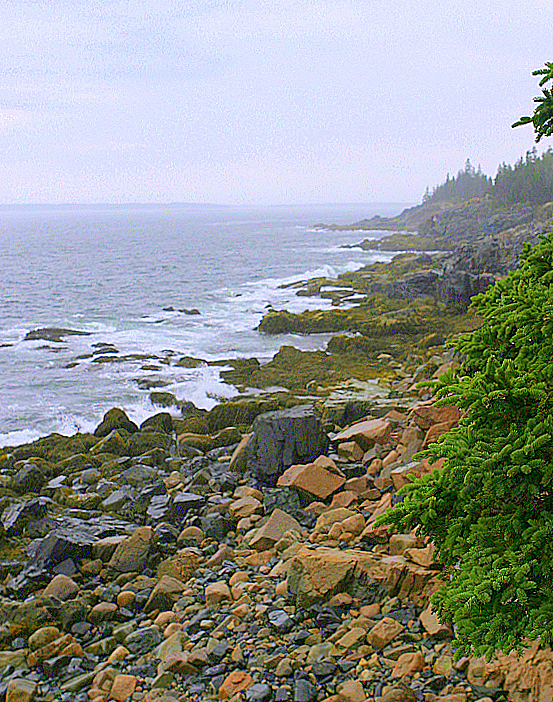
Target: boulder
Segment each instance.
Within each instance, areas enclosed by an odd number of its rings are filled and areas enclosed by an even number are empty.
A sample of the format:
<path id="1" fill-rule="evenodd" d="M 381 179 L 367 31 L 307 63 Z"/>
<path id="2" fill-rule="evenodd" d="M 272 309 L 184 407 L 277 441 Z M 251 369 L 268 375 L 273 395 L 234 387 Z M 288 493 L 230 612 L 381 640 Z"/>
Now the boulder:
<path id="1" fill-rule="evenodd" d="M 141 431 L 147 431 L 160 432 L 168 434 L 172 434 L 173 430 L 173 420 L 171 415 L 167 412 L 160 412 L 144 420 L 140 426 Z"/>
<path id="2" fill-rule="evenodd" d="M 247 467 L 261 482 L 271 485 L 292 465 L 310 463 L 325 453 L 328 446 L 328 438 L 324 432 L 318 415 L 311 405 L 301 405 L 293 408 L 258 415 L 253 424 L 253 431 L 246 448 L 247 456 Z"/>
<path id="3" fill-rule="evenodd" d="M 279 541 L 287 531 L 292 530 L 301 531 L 301 527 L 298 521 L 284 511 L 278 508 L 274 510 L 266 523 L 258 529 L 254 537 L 250 542 L 250 546 L 259 551 L 263 551 L 273 547 L 275 543 Z"/>
<path id="4" fill-rule="evenodd" d="M 370 629 L 367 635 L 368 642 L 376 649 L 381 649 L 386 646 L 404 630 L 404 626 L 394 619 L 388 617 L 384 617 Z"/>
<path id="5" fill-rule="evenodd" d="M 151 527 L 139 527 L 132 535 L 118 544 L 110 560 L 108 565 L 116 571 L 123 573 L 124 572 L 140 571 L 145 568 L 150 556 L 155 549 L 157 541 L 157 535 Z"/>
<path id="6" fill-rule="evenodd" d="M 115 677 L 110 692 L 110 699 L 116 702 L 124 702 L 132 696 L 137 684 L 137 678 L 133 675 L 120 674 Z"/>
<path id="7" fill-rule="evenodd" d="M 93 545 L 101 538 L 115 535 L 119 529 L 124 526 L 120 521 L 104 515 L 105 516 L 91 518 L 85 522 L 77 518 L 63 516 L 61 525 L 52 530 L 45 538 L 32 542 L 28 547 L 29 559 L 22 572 L 8 582 L 8 588 L 19 597 L 24 597 L 32 590 L 34 582 L 43 582 L 45 586 L 51 579 L 53 567 L 69 559 L 74 563 L 83 558 L 93 558 Z"/>
<path id="8" fill-rule="evenodd" d="M 0 520 L 3 526 L 7 536 L 15 536 L 20 534 L 24 529 L 26 524 L 31 520 L 39 519 L 47 515 L 48 507 L 52 502 L 51 498 L 43 497 L 38 497 L 20 502 L 10 502 L 7 507 L 3 510 Z"/>
<path id="9" fill-rule="evenodd" d="M 301 546 L 289 565 L 287 588 L 290 595 L 294 597 L 297 606 L 306 606 L 325 601 L 340 592 L 347 592 L 352 596 L 362 598 L 369 603 L 382 595 L 397 596 L 403 599 L 409 599 L 418 604 L 426 604 L 430 595 L 434 592 L 437 586 L 436 573 L 409 563 L 402 557 L 381 556 L 374 553 L 352 549 L 344 551 L 321 546 L 316 548 Z"/>
<path id="10" fill-rule="evenodd" d="M 306 493 L 319 499 L 324 500 L 343 486 L 346 481 L 346 477 L 339 471 L 331 460 L 325 457 L 319 457 L 314 462 L 306 465 L 293 465 L 289 468 L 278 478 L 277 486 L 282 487 L 293 487 L 302 492 Z"/>
<path id="11" fill-rule="evenodd" d="M 94 435 L 100 438 L 107 436 L 113 431 L 118 429 L 122 429 L 130 433 L 138 432 L 139 430 L 138 426 L 130 420 L 124 411 L 118 408 L 111 408 L 104 416 L 102 421 L 95 430 Z"/>
<path id="12" fill-rule="evenodd" d="M 357 423 L 335 435 L 332 440 L 334 444 L 353 441 L 359 445 L 364 451 L 368 451 L 375 443 L 384 444 L 389 441 L 391 433 L 391 425 L 389 421 L 385 419 L 372 419 Z"/>
<path id="13" fill-rule="evenodd" d="M 420 615 L 420 621 L 427 633 L 437 639 L 447 638 L 447 637 L 451 636 L 451 631 L 448 626 L 440 622 L 436 614 L 432 611 L 431 607 L 427 607 Z"/>
<path id="14" fill-rule="evenodd" d="M 75 581 L 63 574 L 58 574 L 52 579 L 43 592 L 43 596 L 47 597 L 51 596 L 63 601 L 73 598 L 79 591 L 79 587 Z"/>
<path id="15" fill-rule="evenodd" d="M 193 574 L 199 564 L 199 560 L 197 554 L 190 550 L 182 549 L 175 554 L 160 562 L 157 568 L 158 577 L 166 575 L 176 578 L 185 583 Z M 192 529 L 193 527 L 188 527 Z"/>
<path id="16" fill-rule="evenodd" d="M 364 456 L 364 452 L 362 448 L 354 441 L 350 441 L 338 444 L 337 451 L 338 455 L 346 459 L 351 462 L 360 462 Z"/>
<path id="17" fill-rule="evenodd" d="M 452 405 L 444 407 L 437 407 L 432 404 L 421 404 L 414 408 L 410 414 L 410 418 L 419 428 L 425 432 L 433 425 L 445 422 L 457 422 L 460 418 L 461 414 L 458 408 Z"/>
<path id="18" fill-rule="evenodd" d="M 229 470 L 239 473 L 243 473 L 246 468 L 247 461 L 246 447 L 251 434 L 244 435 L 232 453 L 229 466 Z"/>
<path id="19" fill-rule="evenodd" d="M 455 419 L 454 421 L 442 422 L 434 425 L 429 428 L 425 436 L 422 446 L 423 449 L 427 447 L 428 445 L 437 441 L 440 437 L 448 432 L 457 425 L 458 422 Z"/>
<path id="20" fill-rule="evenodd" d="M 15 465 L 16 469 L 18 468 L 18 472 L 14 475 L 10 483 L 11 488 L 19 494 L 32 493 L 38 493 L 46 481 L 43 469 L 33 460 L 29 460 Z"/>
<path id="21" fill-rule="evenodd" d="M 247 672 L 236 670 L 227 675 L 218 691 L 218 697 L 223 700 L 231 698 L 240 693 L 250 688 L 253 684 L 253 680 Z"/>
<path id="22" fill-rule="evenodd" d="M 16 678 L 9 681 L 6 694 L 6 702 L 30 702 L 34 699 L 37 688 L 37 683 L 28 679 L 20 678 Z"/>
<path id="23" fill-rule="evenodd" d="M 210 607 L 218 605 L 223 600 L 232 600 L 232 596 L 229 588 L 226 582 L 220 581 L 208 585 L 205 590 L 205 601 L 207 606 Z"/>
<path id="24" fill-rule="evenodd" d="M 152 591 L 144 607 L 144 612 L 150 612 L 156 609 L 170 611 L 187 586 L 179 579 L 167 575 L 163 575 L 158 582 Z"/>

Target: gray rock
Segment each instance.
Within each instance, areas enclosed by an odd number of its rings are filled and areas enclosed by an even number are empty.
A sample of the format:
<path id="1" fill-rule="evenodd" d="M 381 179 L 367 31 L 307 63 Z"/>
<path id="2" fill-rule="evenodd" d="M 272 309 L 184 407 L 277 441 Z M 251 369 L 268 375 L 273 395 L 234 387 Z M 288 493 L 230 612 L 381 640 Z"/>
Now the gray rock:
<path id="1" fill-rule="evenodd" d="M 264 683 L 256 683 L 249 688 L 246 692 L 246 700 L 249 702 L 264 702 L 271 699 L 272 695 L 272 689 L 268 684 Z"/>
<path id="2" fill-rule="evenodd" d="M 29 520 L 39 519 L 47 514 L 48 505 L 52 503 L 52 499 L 45 497 L 41 497 L 19 502 L 13 502 L 6 507 L 3 511 L 0 519 L 8 537 L 21 534 L 26 524 Z"/>
<path id="3" fill-rule="evenodd" d="M 125 646 L 133 653 L 141 655 L 150 651 L 161 642 L 162 638 L 158 628 L 156 627 L 147 627 L 138 630 L 128 635 L 125 639 Z"/>
<path id="4" fill-rule="evenodd" d="M 300 678 L 295 681 L 294 690 L 294 702 L 312 702 L 317 699 L 317 686 L 309 680 L 304 678 Z"/>
<path id="5" fill-rule="evenodd" d="M 271 625 L 277 632 L 281 633 L 285 633 L 290 631 L 294 627 L 294 622 L 287 612 L 283 610 L 274 610 L 268 613 L 268 618 Z"/>
<path id="6" fill-rule="evenodd" d="M 313 462 L 316 458 L 325 453 L 328 447 L 328 438 L 324 432 L 319 416 L 311 405 L 301 405 L 294 408 L 261 414 L 254 421 L 252 434 L 246 447 L 247 461 L 247 469 L 255 475 L 262 483 L 273 485 L 281 474 L 292 465 Z"/>

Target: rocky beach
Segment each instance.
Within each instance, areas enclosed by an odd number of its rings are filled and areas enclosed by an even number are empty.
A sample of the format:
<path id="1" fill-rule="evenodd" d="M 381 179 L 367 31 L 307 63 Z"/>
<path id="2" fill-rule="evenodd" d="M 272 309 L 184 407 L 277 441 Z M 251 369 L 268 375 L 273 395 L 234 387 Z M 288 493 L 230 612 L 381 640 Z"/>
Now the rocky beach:
<path id="1" fill-rule="evenodd" d="M 492 660 L 454 657 L 453 632 L 439 622 L 428 603 L 440 582 L 440 564 L 432 543 L 415 533 L 394 534 L 374 522 L 403 497 L 397 492 L 412 478 L 440 468 L 417 454 L 459 422 L 457 407 L 435 407 L 431 388 L 420 385 L 461 364 L 446 342 L 480 324 L 468 306 L 471 299 L 516 266 L 523 243 L 550 229 L 552 205 L 497 209 L 484 199 L 437 210 L 422 205 L 392 219 L 374 218 L 351 228 L 395 231 L 391 238 L 351 244 L 402 250 L 390 263 L 374 263 L 354 272 L 291 284 L 297 295 L 332 302 L 325 309 L 296 312 L 269 308 L 257 328 L 261 334 L 331 334 L 325 351 L 303 351 L 285 344 L 268 364 L 252 358 L 210 360 L 169 354 L 155 362 L 184 367 L 225 366 L 220 376 L 240 394 L 205 411 L 159 387 L 147 387 L 157 411 L 138 426 L 120 407 L 108 411 L 93 433 L 53 434 L 28 444 L 0 449 L 0 698 L 8 702 L 229 700 L 289 702 L 547 702 L 553 699 L 553 654 L 536 643 L 520 654 L 499 654 Z M 56 342 L 75 330 L 46 328 L 34 330 L 35 338 Z M 118 363 L 117 354 L 107 346 L 92 351 L 102 363 Z"/>

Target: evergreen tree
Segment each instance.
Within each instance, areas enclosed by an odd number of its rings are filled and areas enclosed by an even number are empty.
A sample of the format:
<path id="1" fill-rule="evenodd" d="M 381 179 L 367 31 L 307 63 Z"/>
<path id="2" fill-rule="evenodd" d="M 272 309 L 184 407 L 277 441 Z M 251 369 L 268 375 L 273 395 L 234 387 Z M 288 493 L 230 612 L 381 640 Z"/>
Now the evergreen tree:
<path id="1" fill-rule="evenodd" d="M 463 169 L 459 171 L 457 175 L 451 178 L 448 172 L 446 182 L 433 189 L 431 195 L 427 189 L 423 201 L 426 202 L 441 202 L 445 201 L 460 202 L 477 197 L 481 197 L 487 194 L 490 190 L 492 183 L 491 179 L 484 175 L 479 167 L 477 172 L 468 158 Z"/>
<path id="2" fill-rule="evenodd" d="M 445 457 L 444 467 L 414 481 L 403 489 L 404 499 L 376 522 L 400 529 L 418 529 L 435 541 L 443 568 L 443 585 L 431 600 L 441 619 L 454 624 L 459 654 L 470 653 L 492 655 L 498 647 L 506 652 L 521 647 L 526 638 L 552 644 L 553 638 L 553 233 L 547 234 L 532 248 L 526 244 L 519 268 L 473 299 L 473 307 L 483 320 L 481 328 L 458 339 L 454 348 L 466 358 L 458 371 L 445 373 L 435 384 L 439 405 L 455 404 L 465 411 L 458 427 L 444 435 L 424 452 L 432 460 Z M 553 134 L 553 94 L 544 88 L 533 118 L 522 118 L 517 124 L 533 123 L 536 139 Z M 518 167 L 519 176 L 525 169 L 539 175 L 552 157 L 550 150 L 540 159 L 533 150 Z M 540 86 L 553 79 L 553 63 L 534 73 L 543 76 Z M 498 175 L 512 174 L 518 169 L 503 165 Z"/>
<path id="3" fill-rule="evenodd" d="M 536 147 L 527 153 L 525 159 L 521 158 L 513 167 L 504 163 L 499 168 L 491 192 L 494 199 L 498 204 L 507 205 L 523 202 L 538 204 L 553 201 L 553 151 L 551 147 L 540 156 L 537 155 Z"/>
<path id="4" fill-rule="evenodd" d="M 546 62 L 544 68 L 535 70 L 532 74 L 542 76 L 539 85 L 542 89 L 542 95 L 534 98 L 534 102 L 538 103 L 532 116 L 523 116 L 511 126 L 516 127 L 532 123 L 536 137 L 536 142 L 539 142 L 542 137 L 553 135 L 553 91 L 545 87 L 549 81 L 553 81 L 553 62 Z"/>
<path id="5" fill-rule="evenodd" d="M 497 647 L 509 651 L 526 637 L 553 642 L 553 237 L 551 233 L 532 249 L 525 248 L 521 267 L 472 300 L 476 311 L 484 320 L 481 328 L 459 339 L 454 347 L 467 358 L 458 372 L 445 374 L 435 385 L 441 405 L 455 404 L 466 412 L 459 425 L 425 451 L 430 458 L 447 457 L 444 468 L 414 481 L 403 489 L 404 500 L 379 520 L 404 531 L 416 527 L 435 541 L 443 567 L 444 585 L 431 600 L 441 619 L 455 624 L 459 653 L 492 654 Z"/>

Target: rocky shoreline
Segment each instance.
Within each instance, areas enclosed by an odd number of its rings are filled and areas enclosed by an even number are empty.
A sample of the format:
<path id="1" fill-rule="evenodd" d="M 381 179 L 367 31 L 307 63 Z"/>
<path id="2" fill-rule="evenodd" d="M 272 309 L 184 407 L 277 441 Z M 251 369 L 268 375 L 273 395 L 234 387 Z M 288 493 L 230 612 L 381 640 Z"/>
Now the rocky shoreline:
<path id="1" fill-rule="evenodd" d="M 284 310 L 269 310 L 258 327 L 262 333 L 334 333 L 325 352 L 303 352 L 284 345 L 269 364 L 252 359 L 226 360 L 222 377 L 241 391 L 239 398 L 204 412 L 151 385 L 151 403 L 163 409 L 137 427 L 120 408 L 110 410 L 93 434 L 51 435 L 26 445 L 0 449 L 0 700 L 11 702 L 73 700 L 161 701 L 222 699 L 276 702 L 439 702 L 545 702 L 553 699 L 553 658 L 549 649 L 533 645 L 523 655 L 499 655 L 490 663 L 472 657 L 454 661 L 453 632 L 438 622 L 427 601 L 441 581 L 433 546 L 414 534 L 392 534 L 374 521 L 402 497 L 396 493 L 411 478 L 441 467 L 414 456 L 459 421 L 457 408 L 435 408 L 430 390 L 416 384 L 437 377 L 460 363 L 445 346 L 447 339 L 479 324 L 467 306 L 470 298 L 515 265 L 521 241 L 539 234 L 542 220 L 534 216 L 492 236 L 478 235 L 441 253 L 406 253 L 334 280 L 318 279 L 296 284 L 297 294 L 330 298 L 333 309 L 294 315 Z M 449 210 L 434 218 L 435 238 L 446 241 L 438 217 L 460 218 Z M 45 330 L 34 334 L 55 342 L 71 330 Z M 168 356 L 166 362 L 192 367 L 204 360 Z M 117 356 L 106 347 L 98 357 L 108 363 Z"/>

